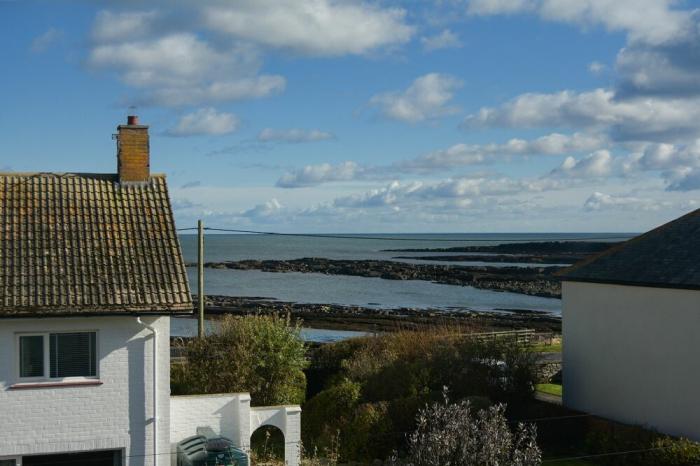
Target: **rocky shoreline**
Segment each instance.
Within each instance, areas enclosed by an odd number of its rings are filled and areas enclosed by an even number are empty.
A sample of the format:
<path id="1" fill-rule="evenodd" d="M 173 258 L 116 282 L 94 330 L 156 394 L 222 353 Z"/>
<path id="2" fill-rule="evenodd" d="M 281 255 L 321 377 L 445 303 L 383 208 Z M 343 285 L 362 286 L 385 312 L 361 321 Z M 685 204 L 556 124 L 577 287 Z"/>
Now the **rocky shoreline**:
<path id="1" fill-rule="evenodd" d="M 562 255 L 501 255 L 459 254 L 457 255 L 441 255 L 419 256 L 396 256 L 392 259 L 404 259 L 430 261 L 461 262 L 482 262 L 505 263 L 528 263 L 547 266 L 555 266 L 559 264 L 573 264 L 586 256 Z M 546 264 L 556 264 L 554 265 L 544 265 Z"/>
<path id="2" fill-rule="evenodd" d="M 478 266 L 456 266 L 436 264 L 414 264 L 394 261 L 378 260 L 335 260 L 323 258 L 304 258 L 291 260 L 253 260 L 210 262 L 204 264 L 206 268 L 245 270 L 256 270 L 281 273 L 292 272 L 373 277 L 391 280 L 423 280 L 442 284 L 468 286 L 484 289 L 519 293 L 534 296 L 557 298 L 561 297 L 561 288 L 559 280 L 553 275 L 560 267 L 500 267 Z"/>
<path id="3" fill-rule="evenodd" d="M 396 249 L 387 249 L 382 251 L 395 252 L 464 252 L 477 253 L 510 254 L 553 255 L 551 254 L 574 255 L 583 256 L 601 252 L 617 244 L 616 242 L 591 241 L 550 241 L 546 242 L 525 242 L 505 243 L 489 246 L 464 246 L 444 248 L 418 248 Z"/>
<path id="4" fill-rule="evenodd" d="M 393 252 L 452 253 L 453 255 L 409 256 L 398 256 L 394 259 L 404 259 L 442 261 L 468 261 L 518 263 L 553 264 L 573 264 L 592 255 L 604 251 L 617 243 L 612 242 L 580 241 L 551 241 L 545 242 L 507 243 L 490 246 L 470 246 L 442 248 L 414 249 L 389 249 L 384 251 Z M 453 253 L 469 253 L 457 255 Z"/>
<path id="5" fill-rule="evenodd" d="M 559 316 L 541 312 L 512 309 L 508 310 L 486 312 L 463 309 L 453 310 L 403 308 L 391 309 L 377 309 L 358 306 L 345 306 L 330 304 L 308 304 L 279 301 L 272 298 L 206 295 L 205 310 L 209 318 L 226 314 L 239 315 L 262 314 L 289 314 L 293 320 L 301 319 L 307 327 L 337 330 L 350 330 L 372 332 L 380 332 L 431 327 L 443 325 L 456 325 L 470 331 L 490 331 L 522 329 L 526 328 L 544 332 L 561 333 L 561 320 Z M 196 304 L 199 297 L 192 296 Z"/>

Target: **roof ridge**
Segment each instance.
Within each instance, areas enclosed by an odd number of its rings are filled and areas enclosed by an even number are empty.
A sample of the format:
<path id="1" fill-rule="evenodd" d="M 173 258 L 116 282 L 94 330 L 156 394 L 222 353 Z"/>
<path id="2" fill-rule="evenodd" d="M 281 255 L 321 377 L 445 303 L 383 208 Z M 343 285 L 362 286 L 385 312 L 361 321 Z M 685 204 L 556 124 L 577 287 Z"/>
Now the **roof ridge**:
<path id="1" fill-rule="evenodd" d="M 69 176 L 110 177 L 117 177 L 118 173 L 80 172 L 42 172 L 44 171 L 28 172 L 0 171 L 0 176 L 14 176 L 18 177 L 41 176 Z M 166 173 L 151 173 L 149 177 L 156 177 L 158 178 L 167 177 Z"/>

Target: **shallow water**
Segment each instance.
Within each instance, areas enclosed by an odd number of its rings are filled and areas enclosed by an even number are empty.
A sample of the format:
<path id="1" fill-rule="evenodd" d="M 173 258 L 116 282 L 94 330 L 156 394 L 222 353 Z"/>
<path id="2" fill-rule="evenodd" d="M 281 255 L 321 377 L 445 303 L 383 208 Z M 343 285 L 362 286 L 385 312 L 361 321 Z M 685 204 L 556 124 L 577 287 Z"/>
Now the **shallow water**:
<path id="1" fill-rule="evenodd" d="M 207 294 L 252 297 L 269 297 L 284 301 L 304 303 L 350 305 L 381 309 L 406 307 L 415 308 L 482 310 L 515 309 L 538 310 L 553 313 L 560 313 L 561 303 L 559 299 L 536 297 L 513 293 L 479 289 L 471 287 L 440 284 L 416 280 L 387 280 L 379 278 L 292 272 L 286 273 L 263 272 L 255 270 L 205 269 L 205 289 Z M 191 267 L 188 271 L 194 294 L 196 291 L 196 270 Z"/>
<path id="2" fill-rule="evenodd" d="M 561 307 L 560 299 L 533 297 L 520 294 L 477 289 L 470 287 L 438 284 L 422 281 L 403 281 L 374 278 L 317 274 L 285 273 L 213 269 L 205 269 L 205 289 L 207 293 L 233 296 L 266 297 L 292 302 L 351 305 L 379 308 L 414 308 L 486 310 L 515 309 L 537 310 L 558 314 Z M 218 261 L 252 259 L 263 260 L 283 260 L 307 257 L 359 260 L 368 259 L 456 265 L 523 266 L 530 264 L 508 263 L 421 261 L 409 259 L 393 259 L 397 256 L 450 255 L 450 253 L 424 253 L 385 251 L 383 249 L 436 248 L 500 244 L 504 239 L 521 241 L 544 240 L 561 240 L 574 237 L 592 240 L 611 235 L 602 234 L 410 234 L 370 235 L 381 238 L 399 238 L 399 240 L 367 240 L 306 237 L 207 234 L 205 241 L 205 261 Z M 196 262 L 196 235 L 182 235 L 180 238 L 186 262 Z M 188 271 L 193 292 L 196 293 L 196 270 L 191 267 Z"/>

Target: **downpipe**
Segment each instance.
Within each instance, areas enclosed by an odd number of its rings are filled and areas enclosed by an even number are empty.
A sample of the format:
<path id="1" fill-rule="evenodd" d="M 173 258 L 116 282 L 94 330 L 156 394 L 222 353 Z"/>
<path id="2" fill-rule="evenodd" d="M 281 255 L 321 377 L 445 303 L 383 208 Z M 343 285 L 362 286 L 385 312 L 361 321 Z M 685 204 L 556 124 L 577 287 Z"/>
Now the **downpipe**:
<path id="1" fill-rule="evenodd" d="M 152 396 L 153 400 L 153 444 L 154 466 L 158 466 L 159 460 L 157 426 L 158 419 L 157 412 L 158 379 L 157 374 L 157 337 L 158 333 L 156 329 L 150 325 L 143 322 L 140 316 L 137 319 L 138 324 L 149 330 L 153 336 L 153 343 L 152 366 L 153 371 L 152 378 L 153 382 L 152 384 L 153 392 Z"/>

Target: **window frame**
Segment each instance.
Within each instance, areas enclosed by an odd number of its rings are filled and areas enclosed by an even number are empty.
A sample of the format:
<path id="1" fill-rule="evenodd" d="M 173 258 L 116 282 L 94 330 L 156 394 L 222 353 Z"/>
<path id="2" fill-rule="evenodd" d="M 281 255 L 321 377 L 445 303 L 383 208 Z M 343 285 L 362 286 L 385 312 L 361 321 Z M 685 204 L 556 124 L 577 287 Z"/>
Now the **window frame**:
<path id="1" fill-rule="evenodd" d="M 20 456 L 0 456 L 0 460 L 6 460 L 4 461 L 10 460 L 14 460 L 15 462 L 15 466 L 22 466 L 22 457 Z"/>
<path id="2" fill-rule="evenodd" d="M 60 331 L 24 332 L 19 332 L 15 334 L 15 356 L 16 371 L 15 369 L 16 380 L 20 383 L 25 383 L 48 382 L 53 383 L 89 381 L 94 380 L 99 380 L 100 371 L 99 330 L 62 330 Z M 50 335 L 55 334 L 73 334 L 76 333 L 95 333 L 95 376 L 50 377 L 51 371 Z M 41 336 L 43 339 L 43 375 L 34 377 L 21 377 L 20 338 L 28 336 Z"/>

